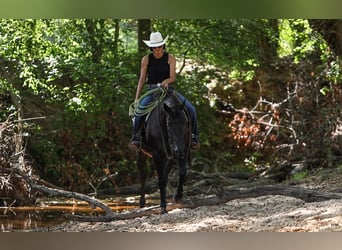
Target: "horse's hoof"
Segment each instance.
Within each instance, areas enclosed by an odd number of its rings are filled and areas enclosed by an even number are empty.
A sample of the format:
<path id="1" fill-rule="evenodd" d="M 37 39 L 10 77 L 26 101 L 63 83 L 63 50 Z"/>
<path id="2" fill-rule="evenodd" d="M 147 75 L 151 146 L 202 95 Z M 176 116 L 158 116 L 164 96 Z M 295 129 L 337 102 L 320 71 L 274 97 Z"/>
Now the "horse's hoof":
<path id="1" fill-rule="evenodd" d="M 161 208 L 161 210 L 160 214 L 167 214 L 169 212 L 165 209 L 167 208 Z"/>
<path id="2" fill-rule="evenodd" d="M 145 202 L 146 204 L 145 198 L 140 198 L 139 202 L 140 208 L 146 207 L 145 206 Z"/>
<path id="3" fill-rule="evenodd" d="M 174 203 L 181 203 L 183 198 L 183 196 L 181 195 L 174 195 L 173 200 Z"/>

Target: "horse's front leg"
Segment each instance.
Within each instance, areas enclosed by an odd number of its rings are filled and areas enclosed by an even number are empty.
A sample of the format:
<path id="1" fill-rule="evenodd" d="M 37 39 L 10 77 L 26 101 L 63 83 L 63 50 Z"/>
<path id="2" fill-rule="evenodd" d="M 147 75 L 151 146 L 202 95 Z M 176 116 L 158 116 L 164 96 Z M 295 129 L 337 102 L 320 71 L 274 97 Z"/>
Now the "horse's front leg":
<path id="1" fill-rule="evenodd" d="M 140 151 L 138 152 L 137 153 L 137 162 L 140 175 L 141 188 L 140 193 L 140 197 L 139 204 L 141 208 L 146 206 L 145 205 L 146 201 L 145 196 L 145 187 L 147 175 L 146 160 L 147 160 L 145 154 Z"/>
<path id="2" fill-rule="evenodd" d="M 185 182 L 187 170 L 186 163 L 186 158 L 187 160 L 186 154 L 182 154 L 179 159 L 179 168 L 178 172 L 179 178 L 176 192 L 173 197 L 173 201 L 177 203 L 181 201 L 183 197 L 183 187 Z"/>
<path id="3" fill-rule="evenodd" d="M 168 179 L 168 175 L 170 167 L 170 162 L 166 159 L 154 159 L 156 160 L 155 162 L 157 170 L 158 176 L 158 185 L 160 193 L 160 200 L 161 214 L 163 214 L 167 213 L 166 204 L 167 206 L 166 192 L 167 194 L 166 190 Z"/>

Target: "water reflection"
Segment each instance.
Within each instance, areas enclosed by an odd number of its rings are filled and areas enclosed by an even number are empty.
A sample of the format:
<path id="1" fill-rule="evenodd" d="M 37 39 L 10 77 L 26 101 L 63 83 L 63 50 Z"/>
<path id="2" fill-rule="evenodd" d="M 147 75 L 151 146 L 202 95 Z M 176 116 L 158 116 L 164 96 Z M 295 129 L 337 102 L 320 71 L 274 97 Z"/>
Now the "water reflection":
<path id="1" fill-rule="evenodd" d="M 99 208 L 94 209 L 85 202 L 81 202 L 73 199 L 69 200 L 39 200 L 36 206 L 28 207 L 24 207 L 0 208 L 0 231 L 4 232 L 22 230 L 30 230 L 44 227 L 48 227 L 60 224 L 68 220 L 62 215 L 66 214 L 85 215 L 92 215 L 94 216 L 102 214 L 102 210 Z M 140 207 L 139 206 L 137 197 L 130 197 L 110 198 L 111 197 L 101 200 L 105 203 L 115 212 L 121 212 Z M 158 200 L 153 200 L 149 200 L 149 204 L 156 204 Z"/>
<path id="2" fill-rule="evenodd" d="M 9 211 L 1 211 L 0 220 L 1 231 L 3 232 L 7 231 L 22 230 L 37 229 L 35 228 L 46 227 L 56 225 L 65 221 L 64 217 L 62 216 L 63 212 L 57 212 L 43 211 L 28 209 L 30 210 L 22 210 L 16 211 L 16 209 L 12 209 Z"/>

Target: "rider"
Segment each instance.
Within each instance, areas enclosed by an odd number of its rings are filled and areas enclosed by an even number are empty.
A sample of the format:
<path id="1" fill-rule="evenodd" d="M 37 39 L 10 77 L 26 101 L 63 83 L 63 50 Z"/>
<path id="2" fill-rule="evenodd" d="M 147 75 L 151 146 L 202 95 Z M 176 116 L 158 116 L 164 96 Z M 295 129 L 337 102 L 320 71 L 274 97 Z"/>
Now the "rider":
<path id="1" fill-rule="evenodd" d="M 176 79 L 176 60 L 174 56 L 165 51 L 165 44 L 168 39 L 168 35 L 164 40 L 160 32 L 152 32 L 150 35 L 150 40 L 142 40 L 149 47 L 152 52 L 142 58 L 141 65 L 140 76 L 136 90 L 135 103 L 138 103 L 142 90 L 142 89 L 146 82 L 149 89 L 155 88 L 159 86 L 165 88 L 172 87 L 172 86 Z M 192 128 L 192 148 L 197 150 L 200 146 L 198 136 L 196 111 L 195 107 L 186 99 L 185 104 L 190 117 Z M 129 148 L 136 150 L 140 148 L 140 126 L 144 119 L 144 117 L 135 115 L 133 122 L 133 134 L 129 144 Z M 140 101 L 140 106 L 145 107 L 153 101 L 153 94 L 144 96 Z M 183 102 L 186 98 L 177 92 L 179 100 Z"/>

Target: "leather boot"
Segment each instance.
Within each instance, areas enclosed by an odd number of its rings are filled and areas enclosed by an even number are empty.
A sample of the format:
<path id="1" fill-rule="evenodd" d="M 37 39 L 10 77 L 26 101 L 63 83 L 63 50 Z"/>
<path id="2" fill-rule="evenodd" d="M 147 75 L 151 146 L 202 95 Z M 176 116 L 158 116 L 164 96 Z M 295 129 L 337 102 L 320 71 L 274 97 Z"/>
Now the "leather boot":
<path id="1" fill-rule="evenodd" d="M 128 145 L 129 148 L 133 150 L 139 150 L 141 146 L 141 134 L 140 136 L 141 128 L 141 117 L 134 117 L 133 121 L 132 136 L 132 137 Z"/>
<path id="2" fill-rule="evenodd" d="M 199 141 L 198 136 L 193 134 L 192 137 L 192 143 L 191 148 L 194 149 L 198 149 L 200 148 L 200 144 Z"/>

